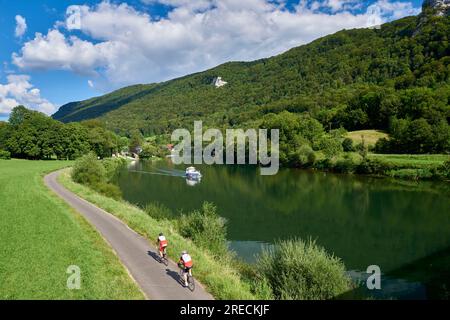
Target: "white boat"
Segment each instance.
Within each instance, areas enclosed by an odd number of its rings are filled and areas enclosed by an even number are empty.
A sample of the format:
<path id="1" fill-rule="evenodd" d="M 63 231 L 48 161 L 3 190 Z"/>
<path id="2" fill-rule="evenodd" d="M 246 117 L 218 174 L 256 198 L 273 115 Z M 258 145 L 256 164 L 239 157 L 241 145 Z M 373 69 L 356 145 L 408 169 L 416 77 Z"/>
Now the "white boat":
<path id="1" fill-rule="evenodd" d="M 202 176 L 200 172 L 194 167 L 188 167 L 186 170 L 186 177 L 187 179 L 196 180 L 200 180 Z"/>

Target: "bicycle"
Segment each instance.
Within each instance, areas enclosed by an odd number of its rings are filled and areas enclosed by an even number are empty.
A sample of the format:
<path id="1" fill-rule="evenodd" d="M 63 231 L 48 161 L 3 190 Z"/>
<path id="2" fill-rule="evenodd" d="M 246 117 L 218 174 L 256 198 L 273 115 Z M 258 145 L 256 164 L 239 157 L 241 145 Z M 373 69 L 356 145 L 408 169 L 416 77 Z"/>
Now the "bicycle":
<path id="1" fill-rule="evenodd" d="M 163 265 L 168 266 L 169 262 L 167 256 L 166 248 L 164 248 L 162 258 L 159 254 L 159 262 L 165 264 Z"/>
<path id="2" fill-rule="evenodd" d="M 188 286 L 189 289 L 192 293 L 195 289 L 195 283 L 194 278 L 191 273 L 192 273 L 192 269 L 191 268 L 191 272 L 187 272 L 187 276 Z M 185 271 L 183 267 L 179 265 L 180 271 L 179 275 L 180 277 L 180 281 L 184 286 L 184 275 Z"/>

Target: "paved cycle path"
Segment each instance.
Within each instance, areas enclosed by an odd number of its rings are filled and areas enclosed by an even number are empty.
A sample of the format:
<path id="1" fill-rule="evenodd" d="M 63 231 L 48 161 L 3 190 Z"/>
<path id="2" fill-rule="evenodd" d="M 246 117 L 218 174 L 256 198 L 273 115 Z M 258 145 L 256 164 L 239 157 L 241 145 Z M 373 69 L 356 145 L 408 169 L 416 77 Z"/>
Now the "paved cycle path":
<path id="1" fill-rule="evenodd" d="M 210 300 L 214 298 L 204 290 L 203 286 L 196 281 L 196 287 L 193 293 L 188 288 L 184 288 L 180 283 L 178 267 L 174 262 L 170 261 L 167 267 L 157 261 L 158 253 L 156 247 L 152 246 L 148 241 L 131 229 L 124 223 L 114 216 L 72 193 L 57 182 L 57 178 L 62 172 L 61 170 L 49 174 L 44 177 L 44 181 L 46 185 L 69 204 L 73 208 L 81 214 L 100 232 L 103 237 L 110 245 L 148 299 L 157 300 Z"/>

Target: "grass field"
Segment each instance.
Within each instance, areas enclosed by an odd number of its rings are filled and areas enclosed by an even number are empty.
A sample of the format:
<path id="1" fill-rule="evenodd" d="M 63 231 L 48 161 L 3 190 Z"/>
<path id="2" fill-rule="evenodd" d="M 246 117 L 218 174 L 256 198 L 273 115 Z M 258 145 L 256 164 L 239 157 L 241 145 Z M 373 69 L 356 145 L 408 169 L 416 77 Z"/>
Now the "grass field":
<path id="1" fill-rule="evenodd" d="M 101 237 L 84 219 L 44 186 L 42 177 L 44 172 L 49 172 L 67 166 L 71 162 L 47 161 L 0 160 L 0 299 L 142 299 L 143 295 L 107 244 Z M 79 266 L 81 273 L 81 290 L 71 290 L 67 289 L 67 268 L 72 265 Z"/>
<path id="2" fill-rule="evenodd" d="M 379 139 L 383 138 L 387 138 L 388 136 L 387 134 L 381 131 L 377 130 L 359 130 L 361 131 L 356 131 L 348 132 L 346 136 L 347 137 L 353 140 L 354 145 L 361 143 L 362 141 L 362 137 L 364 137 L 364 139 L 367 145 L 374 146 Z"/>

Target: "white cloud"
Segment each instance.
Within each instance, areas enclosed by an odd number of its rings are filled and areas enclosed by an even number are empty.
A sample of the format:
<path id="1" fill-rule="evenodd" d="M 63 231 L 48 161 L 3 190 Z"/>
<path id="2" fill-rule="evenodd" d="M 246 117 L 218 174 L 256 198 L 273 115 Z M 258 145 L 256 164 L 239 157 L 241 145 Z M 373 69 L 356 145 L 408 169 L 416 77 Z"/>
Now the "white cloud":
<path id="1" fill-rule="evenodd" d="M 346 9 L 353 9 L 361 5 L 361 1 L 353 0 L 326 0 L 322 2 L 315 2 L 315 10 L 317 10 L 321 8 L 329 8 L 333 13 Z"/>
<path id="2" fill-rule="evenodd" d="M 94 88 L 94 84 L 92 80 L 88 80 L 87 82 L 88 82 L 89 87 Z"/>
<path id="3" fill-rule="evenodd" d="M 17 37 L 22 37 L 26 31 L 27 29 L 26 19 L 23 17 L 19 15 L 16 15 L 15 18 L 16 22 L 15 35 Z"/>
<path id="4" fill-rule="evenodd" d="M 142 0 L 140 1 L 146 4 L 153 4 L 158 3 L 174 7 L 179 7 L 181 6 L 186 7 L 192 10 L 203 10 L 208 8 L 212 6 L 215 1 L 209 0 Z"/>
<path id="5" fill-rule="evenodd" d="M 50 30 L 46 36 L 36 32 L 35 38 L 29 42 L 25 43 L 21 50 L 21 56 L 13 53 L 13 63 L 21 68 L 34 69 L 53 69 L 70 70 L 79 73 L 94 73 L 96 68 L 105 64 L 114 57 L 115 47 L 120 47 L 122 43 L 108 41 L 97 44 L 94 44 L 88 41 L 83 41 L 76 37 L 70 37 L 66 38 L 59 30 Z"/>
<path id="6" fill-rule="evenodd" d="M 35 110 L 40 111 L 49 115 L 53 113 L 56 109 L 55 105 L 42 97 L 39 89 L 34 87 L 30 82 L 30 77 L 27 75 L 8 75 L 6 84 L 0 84 L 0 116 L 8 115 L 15 106 L 22 105 Z"/>
<path id="7" fill-rule="evenodd" d="M 381 16 L 389 15 L 390 19 L 394 20 L 399 19 L 406 16 L 416 15 L 420 13 L 421 9 L 413 7 L 411 3 L 407 2 L 403 2 L 397 1 L 393 2 L 386 0 L 380 0 L 368 7 L 368 12 L 379 11 Z"/>
<path id="8" fill-rule="evenodd" d="M 253 60 L 278 54 L 292 47 L 307 43 L 317 38 L 345 28 L 367 27 L 406 15 L 417 14 L 411 3 L 379 0 L 362 13 L 354 13 L 354 7 L 361 5 L 361 1 L 343 0 L 327 0 L 320 2 L 301 1 L 294 11 L 287 11 L 283 5 L 266 0 L 195 0 L 141 0 L 146 3 L 156 2 L 174 6 L 166 18 L 153 17 L 126 4 L 114 4 L 106 1 L 94 6 L 69 6 L 66 22 L 57 25 L 70 26 L 65 30 L 53 29 L 45 35 L 37 33 L 34 39 L 24 44 L 20 52 L 13 55 L 13 63 L 23 69 L 61 69 L 83 74 L 93 74 L 97 77 L 96 86 L 102 87 L 109 86 L 116 87 L 139 82 L 152 82 L 164 80 L 209 68 L 230 60 Z M 75 36 L 69 36 L 75 25 L 88 40 L 82 40 Z M 333 14 L 319 12 L 321 7 L 328 7 Z M 101 78 L 106 83 L 100 84 Z"/>

